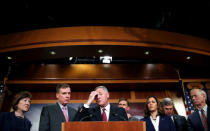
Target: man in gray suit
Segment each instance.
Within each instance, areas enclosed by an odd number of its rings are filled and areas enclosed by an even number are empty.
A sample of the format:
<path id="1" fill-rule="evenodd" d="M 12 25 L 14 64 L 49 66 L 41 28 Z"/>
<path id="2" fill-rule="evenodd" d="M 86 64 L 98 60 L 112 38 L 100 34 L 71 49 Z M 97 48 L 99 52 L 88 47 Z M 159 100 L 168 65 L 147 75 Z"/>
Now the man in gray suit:
<path id="1" fill-rule="evenodd" d="M 162 102 L 162 105 L 164 113 L 170 117 L 171 117 L 171 118 L 173 121 L 175 125 L 176 129 L 176 131 L 188 131 L 188 124 L 186 118 L 183 116 L 178 115 L 174 113 L 174 108 L 175 110 L 174 105 L 174 104 L 172 100 L 173 99 L 168 98 L 164 98 Z"/>
<path id="2" fill-rule="evenodd" d="M 55 104 L 46 106 L 42 108 L 40 119 L 39 127 L 39 131 L 61 131 L 61 123 L 64 122 L 73 121 L 73 120 L 75 116 L 77 111 L 69 106 L 68 107 L 69 100 L 70 102 L 71 89 L 69 85 L 67 84 L 58 84 L 56 88 L 56 93 L 57 103 Z"/>

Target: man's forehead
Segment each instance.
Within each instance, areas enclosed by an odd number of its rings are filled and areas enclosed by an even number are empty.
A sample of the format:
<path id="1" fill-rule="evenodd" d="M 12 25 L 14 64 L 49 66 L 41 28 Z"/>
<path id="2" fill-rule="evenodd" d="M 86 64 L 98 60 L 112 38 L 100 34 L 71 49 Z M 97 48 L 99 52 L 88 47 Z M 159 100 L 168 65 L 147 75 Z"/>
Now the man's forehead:
<path id="1" fill-rule="evenodd" d="M 173 106 L 171 105 L 166 105 L 163 107 L 168 108 L 173 108 Z"/>
<path id="2" fill-rule="evenodd" d="M 71 89 L 69 88 L 60 88 L 60 92 L 71 92 Z"/>
<path id="3" fill-rule="evenodd" d="M 124 100 L 120 101 L 119 103 L 123 104 L 127 104 L 128 103 Z"/>

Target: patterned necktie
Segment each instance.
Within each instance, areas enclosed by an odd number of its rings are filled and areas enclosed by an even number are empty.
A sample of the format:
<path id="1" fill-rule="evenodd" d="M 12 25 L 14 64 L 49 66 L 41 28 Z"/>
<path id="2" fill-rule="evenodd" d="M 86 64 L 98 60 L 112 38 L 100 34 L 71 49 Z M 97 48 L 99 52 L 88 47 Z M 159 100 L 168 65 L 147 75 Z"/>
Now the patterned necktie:
<path id="1" fill-rule="evenodd" d="M 107 121 L 107 117 L 105 111 L 107 109 L 103 108 L 102 111 L 103 109 L 102 117 L 102 121 Z"/>
<path id="2" fill-rule="evenodd" d="M 68 117 L 66 113 L 66 108 L 64 107 L 62 107 L 64 116 L 66 121 L 67 123 L 68 121 Z"/>
<path id="3" fill-rule="evenodd" d="M 204 111 L 205 110 L 201 109 L 201 116 L 203 124 L 205 131 L 207 131 L 207 126 L 208 128 L 207 122 L 206 115 L 205 117 Z"/>

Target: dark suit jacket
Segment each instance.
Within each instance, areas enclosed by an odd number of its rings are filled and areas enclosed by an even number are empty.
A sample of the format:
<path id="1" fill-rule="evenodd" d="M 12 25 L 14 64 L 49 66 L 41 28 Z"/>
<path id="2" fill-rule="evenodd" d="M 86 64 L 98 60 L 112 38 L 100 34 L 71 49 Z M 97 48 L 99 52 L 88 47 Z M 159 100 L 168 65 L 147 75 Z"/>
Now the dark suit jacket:
<path id="1" fill-rule="evenodd" d="M 188 131 L 187 121 L 185 117 L 183 116 L 177 115 L 173 115 L 174 122 L 176 129 L 176 131 Z"/>
<path id="2" fill-rule="evenodd" d="M 79 109 L 75 118 L 76 118 L 75 121 L 102 121 L 102 117 L 101 113 L 100 108 L 97 104 L 97 106 L 93 108 L 86 108 L 83 106 Z M 127 115 L 124 109 L 125 108 L 120 108 L 116 106 L 112 105 L 110 105 L 110 109 L 109 120 L 107 121 L 124 121 L 128 120 Z"/>
<path id="3" fill-rule="evenodd" d="M 30 131 L 31 126 L 32 126 L 30 121 L 26 118 L 20 118 L 16 117 L 14 112 L 0 112 L 0 131 Z"/>
<path id="4" fill-rule="evenodd" d="M 203 125 L 200 117 L 199 112 L 197 109 L 196 111 L 192 113 L 192 114 L 188 116 L 188 120 L 189 130 L 192 131 L 204 131 Z M 208 127 L 208 131 L 210 131 L 210 108 L 208 105 L 207 110 L 207 119 Z"/>
<path id="5" fill-rule="evenodd" d="M 169 116 L 164 115 L 160 115 L 159 126 L 159 131 L 176 131 L 176 130 L 175 126 L 172 120 Z M 150 117 L 147 117 L 140 120 L 147 122 L 146 123 L 146 131 L 155 131 L 155 129 L 153 125 L 151 119 L 150 121 Z"/>
<path id="6" fill-rule="evenodd" d="M 58 103 L 55 104 L 46 106 L 42 108 L 41 117 L 40 115 L 39 131 L 61 131 L 61 123 L 66 121 L 63 113 Z M 75 116 L 77 111 L 74 109 L 68 106 L 68 109 L 69 121 L 73 121 L 73 120 Z"/>

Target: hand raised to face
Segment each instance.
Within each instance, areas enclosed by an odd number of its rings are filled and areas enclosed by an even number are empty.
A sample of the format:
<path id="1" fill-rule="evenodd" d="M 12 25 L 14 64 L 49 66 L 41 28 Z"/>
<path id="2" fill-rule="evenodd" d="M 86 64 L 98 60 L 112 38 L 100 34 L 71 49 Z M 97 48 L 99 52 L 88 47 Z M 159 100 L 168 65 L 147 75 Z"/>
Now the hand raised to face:
<path id="1" fill-rule="evenodd" d="M 89 96 L 89 98 L 86 104 L 89 106 L 93 101 L 98 94 L 98 92 L 94 91 L 92 91 Z"/>

